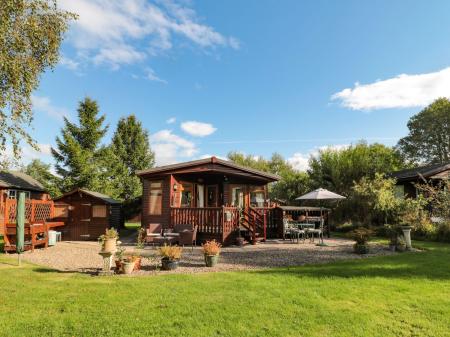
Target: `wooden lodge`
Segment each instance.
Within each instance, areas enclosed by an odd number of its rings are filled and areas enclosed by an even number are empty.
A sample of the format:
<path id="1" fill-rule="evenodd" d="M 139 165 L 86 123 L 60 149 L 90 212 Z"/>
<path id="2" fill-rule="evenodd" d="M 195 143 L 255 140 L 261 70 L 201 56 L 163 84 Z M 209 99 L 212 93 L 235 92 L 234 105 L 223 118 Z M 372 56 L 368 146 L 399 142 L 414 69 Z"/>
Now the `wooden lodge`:
<path id="1" fill-rule="evenodd" d="M 111 198 L 109 196 L 96 192 L 83 189 L 76 189 L 54 199 L 56 212 L 55 213 L 55 220 L 62 221 L 66 224 L 61 230 L 63 240 L 79 241 L 82 240 L 97 240 L 100 235 L 104 234 L 105 230 L 112 227 L 119 229 L 122 220 L 121 211 L 121 202 Z"/>
<path id="2" fill-rule="evenodd" d="M 143 182 L 142 213 L 142 226 L 146 227 L 152 223 L 160 223 L 164 229 L 168 229 L 180 224 L 192 224 L 197 226 L 197 236 L 199 241 L 214 239 L 225 244 L 231 244 L 238 234 L 238 230 L 242 230 L 248 237 L 253 242 L 279 236 L 279 224 L 282 219 L 282 212 L 276 210 L 270 203 L 268 199 L 268 184 L 276 181 L 280 178 L 275 175 L 240 166 L 231 162 L 212 157 L 200 160 L 154 168 L 137 172 Z"/>

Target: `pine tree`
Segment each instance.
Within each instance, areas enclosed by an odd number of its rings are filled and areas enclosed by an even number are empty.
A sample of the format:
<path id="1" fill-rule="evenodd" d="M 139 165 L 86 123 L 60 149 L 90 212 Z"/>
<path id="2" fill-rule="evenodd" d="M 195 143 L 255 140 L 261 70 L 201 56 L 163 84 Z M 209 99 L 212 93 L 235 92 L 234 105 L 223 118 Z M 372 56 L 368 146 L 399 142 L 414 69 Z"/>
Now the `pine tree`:
<path id="1" fill-rule="evenodd" d="M 149 168 L 154 166 L 154 154 L 150 149 L 148 132 L 143 128 L 141 122 L 133 115 L 120 119 L 108 150 L 109 154 L 109 172 L 111 176 L 109 188 L 111 196 L 124 201 L 126 203 L 134 199 L 142 194 L 142 186 L 140 180 L 135 173 L 138 170 Z"/>
<path id="2" fill-rule="evenodd" d="M 103 191 L 102 181 L 102 177 L 104 170 L 102 167 L 102 157 L 105 153 L 105 149 L 100 147 L 100 143 L 107 130 L 108 126 L 103 126 L 105 115 L 98 117 L 99 111 L 97 102 L 87 97 L 79 103 L 78 114 L 78 119 L 79 125 L 71 122 L 65 117 L 65 125 L 61 132 L 61 137 L 56 138 L 57 149 L 52 148 L 52 153 L 56 163 L 56 171 L 61 178 L 61 188 L 64 193 L 75 188 L 84 188 L 97 191 Z"/>

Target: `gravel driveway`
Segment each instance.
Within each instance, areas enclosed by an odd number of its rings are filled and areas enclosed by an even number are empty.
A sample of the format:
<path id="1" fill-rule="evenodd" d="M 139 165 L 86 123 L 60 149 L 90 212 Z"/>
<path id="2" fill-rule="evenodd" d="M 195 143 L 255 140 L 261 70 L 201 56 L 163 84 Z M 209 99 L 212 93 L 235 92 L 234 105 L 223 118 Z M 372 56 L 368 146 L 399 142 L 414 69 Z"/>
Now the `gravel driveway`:
<path id="1" fill-rule="evenodd" d="M 374 256 L 396 254 L 387 250 L 385 245 L 371 244 L 371 253 L 366 255 L 357 255 L 352 252 L 352 246 L 353 242 L 345 239 L 326 239 L 325 243 L 329 246 L 317 246 L 313 243 L 308 242 L 299 244 L 281 240 L 273 240 L 255 245 L 247 245 L 243 247 L 228 247 L 222 248 L 219 264 L 213 268 L 205 268 L 201 247 L 195 247 L 193 252 L 189 246 L 184 249 L 182 258 L 178 269 L 169 273 L 190 273 L 228 271 L 266 269 L 264 268 L 295 266 L 307 264 L 322 263 L 346 259 L 359 259 Z M 96 274 L 102 265 L 102 258 L 98 255 L 99 247 L 98 242 L 58 242 L 56 246 L 24 253 L 23 259 L 35 264 L 63 271 L 67 271 Z M 152 247 L 146 247 L 142 255 L 148 257 L 142 259 L 142 269 L 132 275 L 162 274 L 167 272 L 158 270 L 159 259 L 156 255 L 156 249 Z M 133 252 L 133 246 L 127 246 L 127 252 Z"/>

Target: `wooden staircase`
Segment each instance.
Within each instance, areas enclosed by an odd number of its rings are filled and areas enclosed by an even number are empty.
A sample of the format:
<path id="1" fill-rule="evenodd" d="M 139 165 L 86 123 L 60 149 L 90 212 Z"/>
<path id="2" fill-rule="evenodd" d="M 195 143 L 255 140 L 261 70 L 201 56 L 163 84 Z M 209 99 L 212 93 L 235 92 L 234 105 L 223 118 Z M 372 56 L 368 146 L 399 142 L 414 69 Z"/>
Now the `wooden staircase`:
<path id="1" fill-rule="evenodd" d="M 253 244 L 255 244 L 258 242 L 265 241 L 267 237 L 267 217 L 264 211 L 261 215 L 255 208 L 249 207 L 243 209 L 242 214 L 241 226 L 247 230 L 248 234 L 246 239 Z"/>

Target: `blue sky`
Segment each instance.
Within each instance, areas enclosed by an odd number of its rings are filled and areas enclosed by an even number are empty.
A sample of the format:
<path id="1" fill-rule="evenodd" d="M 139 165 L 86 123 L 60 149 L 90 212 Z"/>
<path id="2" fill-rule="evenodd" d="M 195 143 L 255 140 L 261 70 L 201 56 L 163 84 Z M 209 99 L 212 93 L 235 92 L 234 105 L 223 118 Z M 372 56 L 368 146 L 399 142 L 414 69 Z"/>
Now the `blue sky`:
<path id="1" fill-rule="evenodd" d="M 53 72 L 47 72 L 33 98 L 35 115 L 33 134 L 43 151 L 38 154 L 24 147 L 24 161 L 37 156 L 48 162 L 52 160 L 48 150 L 63 124 L 61 116 L 75 119 L 78 101 L 87 96 L 97 100 L 110 125 L 109 139 L 119 118 L 134 112 L 151 134 L 151 144 L 156 153 L 158 164 L 195 159 L 208 155 L 224 156 L 232 149 L 248 154 L 269 156 L 277 150 L 299 169 L 306 168 L 308 157 L 324 146 L 342 147 L 361 139 L 393 145 L 407 133 L 406 123 L 410 117 L 439 96 L 449 96 L 450 80 L 450 24 L 447 18 L 450 7 L 449 1 L 267 1 L 257 0 L 235 1 L 151 1 L 59 0 L 60 5 L 79 14 L 80 18 L 71 28 L 63 45 L 61 62 Z"/>

